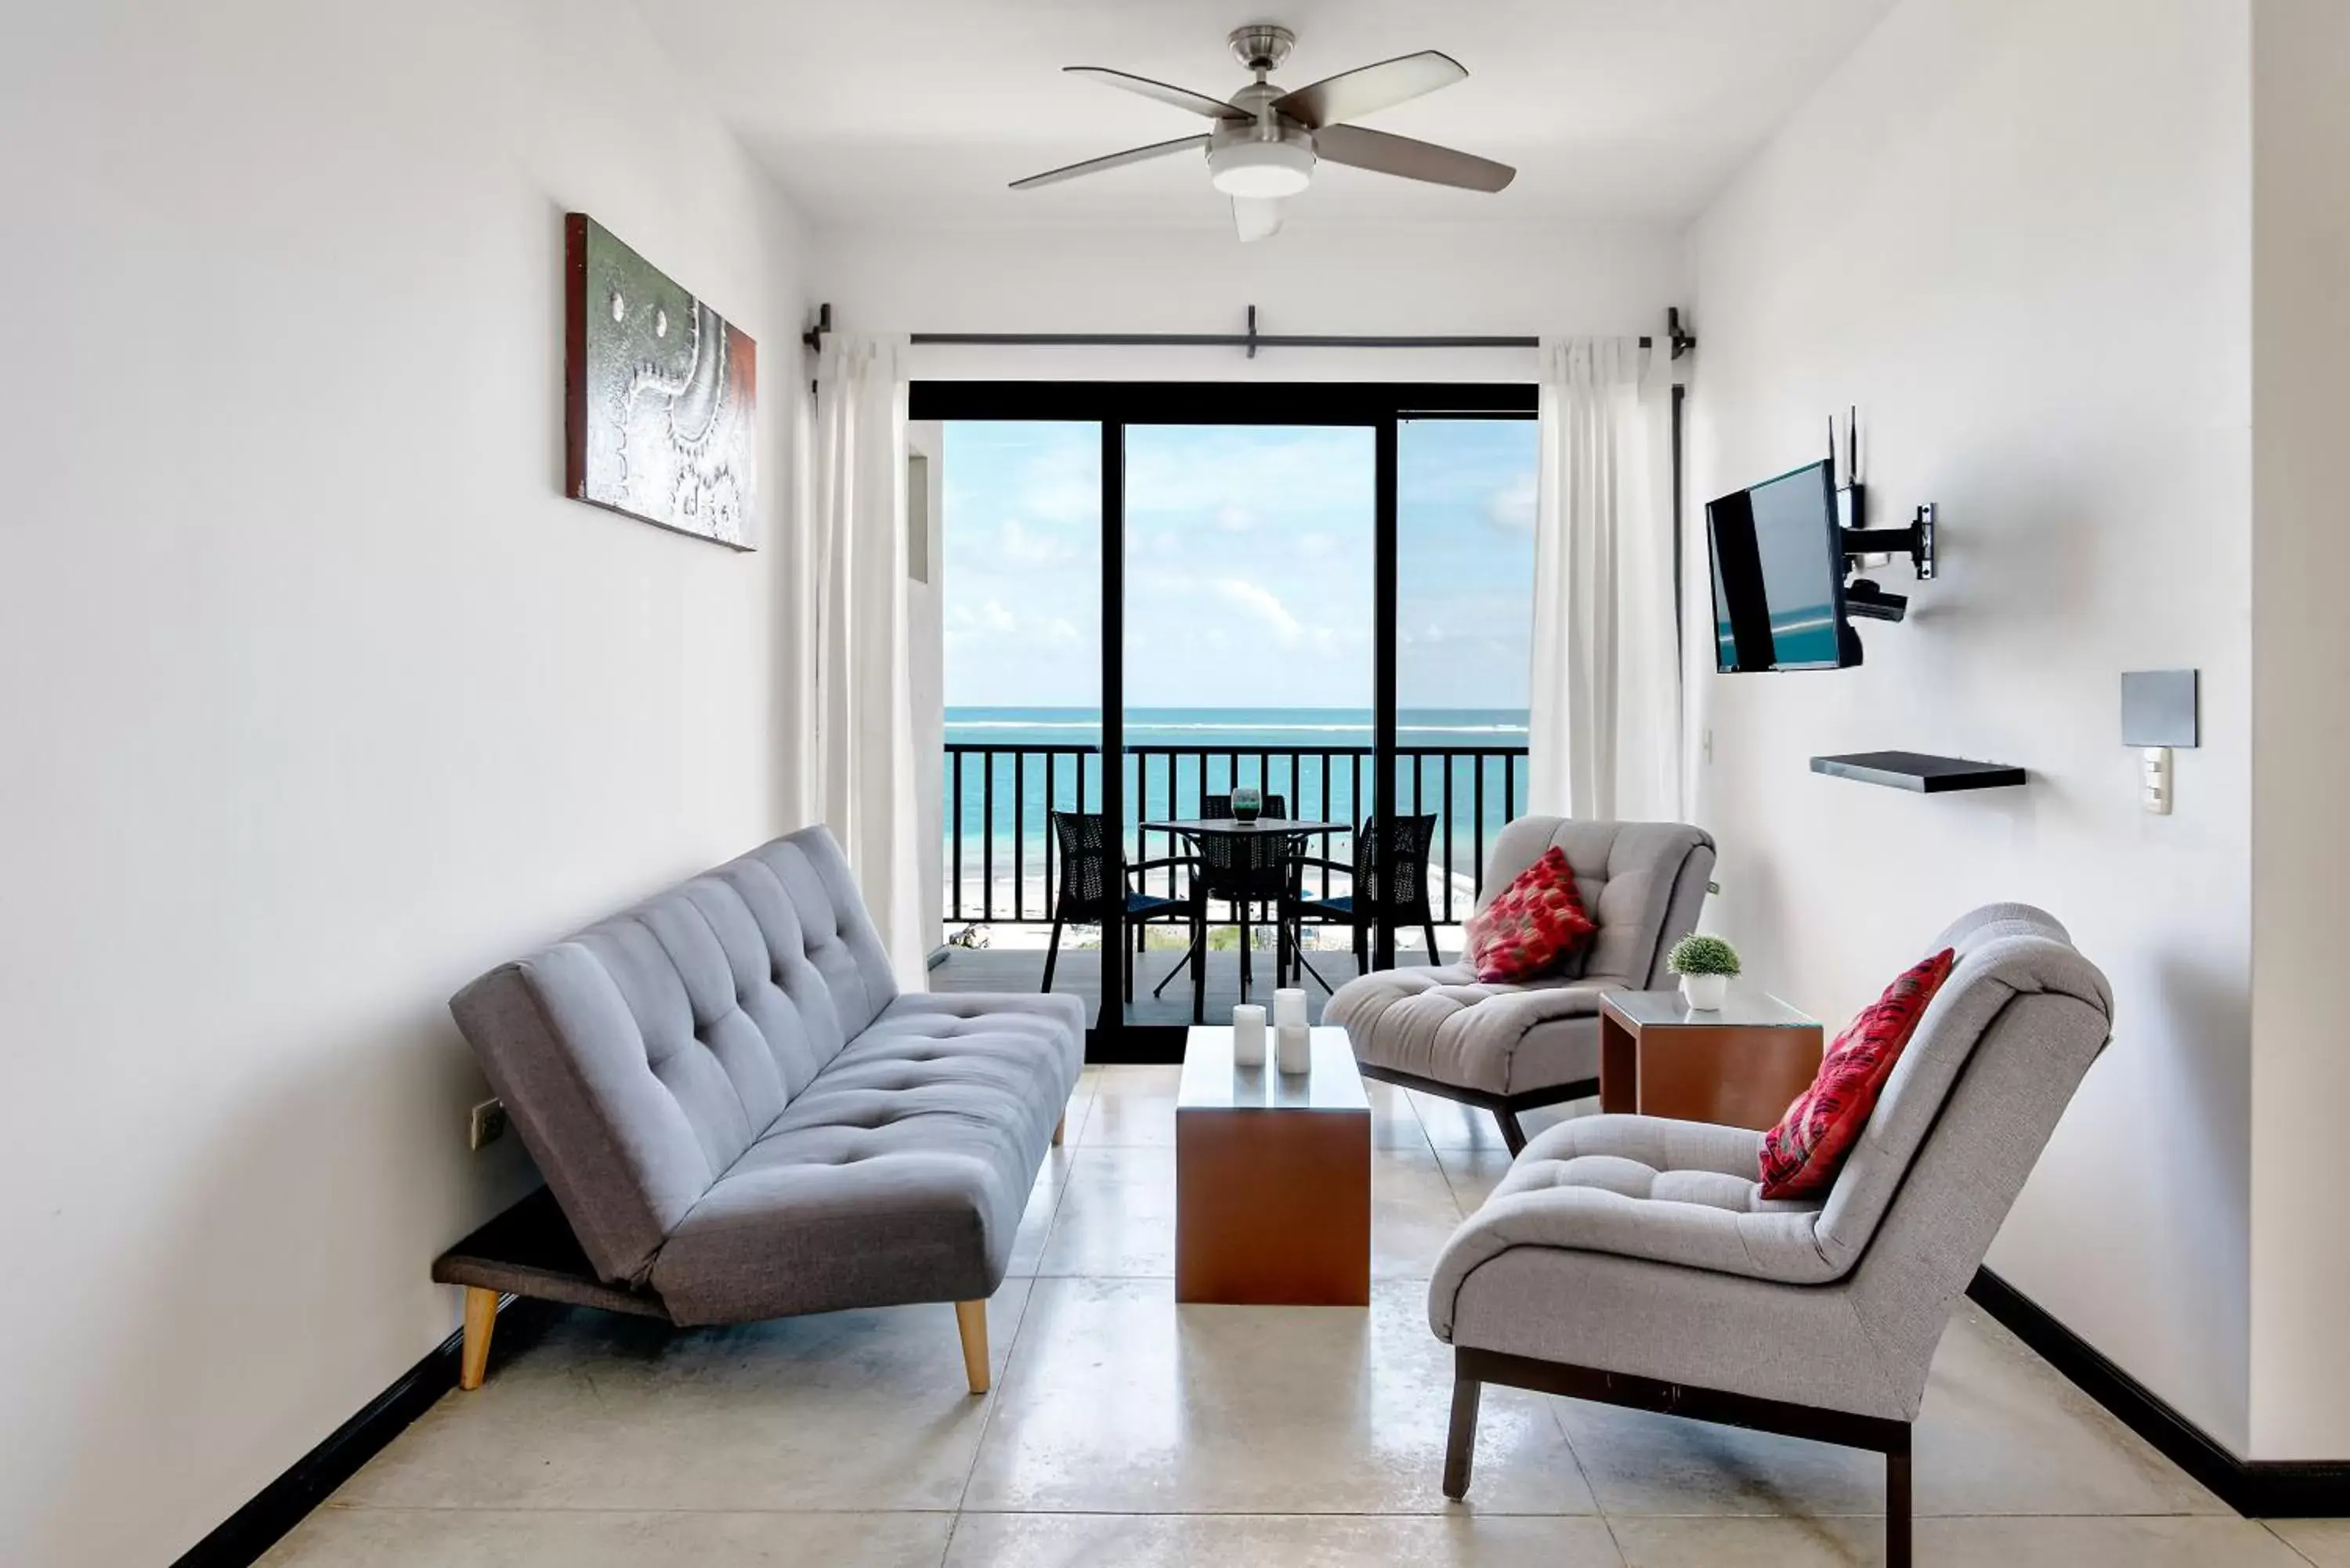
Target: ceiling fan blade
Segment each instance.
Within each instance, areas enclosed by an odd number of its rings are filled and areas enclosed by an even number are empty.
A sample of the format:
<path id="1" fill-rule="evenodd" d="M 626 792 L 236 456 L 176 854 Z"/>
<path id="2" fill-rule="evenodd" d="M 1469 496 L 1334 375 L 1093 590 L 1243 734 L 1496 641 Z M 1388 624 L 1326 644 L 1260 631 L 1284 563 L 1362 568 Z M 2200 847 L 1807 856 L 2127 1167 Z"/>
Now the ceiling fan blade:
<path id="1" fill-rule="evenodd" d="M 1273 102 L 1273 109 L 1314 130 L 1367 115 L 1465 78 L 1469 72 L 1451 57 L 1430 50 L 1398 57 L 1336 75 L 1292 91 Z"/>
<path id="2" fill-rule="evenodd" d="M 1213 119 L 1246 119 L 1252 117 L 1237 107 L 1221 99 L 1108 67 L 1076 66 L 1064 67 L 1066 73 L 1088 77 L 1108 85 Z"/>
<path id="3" fill-rule="evenodd" d="M 1269 237 L 1280 230 L 1284 215 L 1284 202 L 1277 198 L 1234 198 L 1232 204 L 1239 239 L 1244 243 Z"/>
<path id="4" fill-rule="evenodd" d="M 1351 125 L 1331 125 L 1314 132 L 1315 152 L 1324 161 L 1414 180 L 1490 192 L 1500 192 L 1511 183 L 1517 171 L 1510 166 L 1444 147 Z"/>
<path id="5" fill-rule="evenodd" d="M 1024 190 L 1120 167 L 1189 150 L 1205 149 L 1211 139 L 1206 133 L 1128 150 L 1043 172 L 1011 182 L 1011 190 Z"/>

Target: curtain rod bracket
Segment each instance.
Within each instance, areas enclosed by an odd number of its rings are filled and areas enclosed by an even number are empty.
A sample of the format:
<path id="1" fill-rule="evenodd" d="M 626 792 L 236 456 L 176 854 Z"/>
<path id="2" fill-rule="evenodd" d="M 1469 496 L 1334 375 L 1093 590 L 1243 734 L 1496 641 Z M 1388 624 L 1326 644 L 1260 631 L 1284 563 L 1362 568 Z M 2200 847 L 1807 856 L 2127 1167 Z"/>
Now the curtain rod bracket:
<path id="1" fill-rule="evenodd" d="M 1670 358 L 1676 361 L 1696 347 L 1697 339 L 1684 329 L 1679 307 L 1668 307 L 1667 317 L 1667 337 L 1670 346 Z"/>
<path id="2" fill-rule="evenodd" d="M 1256 357 L 1259 346 L 1257 337 L 1257 307 L 1252 304 L 1246 306 L 1246 358 L 1253 361 Z"/>
<path id="3" fill-rule="evenodd" d="M 814 324 L 802 336 L 802 343 L 810 352 L 821 352 L 823 337 L 833 330 L 832 313 L 829 302 L 819 305 Z"/>

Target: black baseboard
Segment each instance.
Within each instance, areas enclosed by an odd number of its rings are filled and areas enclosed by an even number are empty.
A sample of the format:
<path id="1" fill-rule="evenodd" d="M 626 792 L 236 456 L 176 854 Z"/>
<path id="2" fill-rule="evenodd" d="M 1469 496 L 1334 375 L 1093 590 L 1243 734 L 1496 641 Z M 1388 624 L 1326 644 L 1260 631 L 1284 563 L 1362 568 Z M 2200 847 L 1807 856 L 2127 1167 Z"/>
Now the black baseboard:
<path id="1" fill-rule="evenodd" d="M 173 1568 L 247 1568 L 457 1383 L 463 1331 L 456 1332 L 178 1559 Z M 512 1350 L 517 1332 L 525 1342 L 553 1314 L 545 1304 L 510 1299 L 499 1315 L 498 1351 Z"/>
<path id="2" fill-rule="evenodd" d="M 1988 1269 L 1981 1269 L 1967 1292 L 1973 1301 L 2082 1390 L 2178 1466 L 2241 1513 L 2253 1518 L 2340 1517 L 2350 1513 L 2350 1462 L 2246 1460 L 2237 1456 L 2020 1292 Z"/>

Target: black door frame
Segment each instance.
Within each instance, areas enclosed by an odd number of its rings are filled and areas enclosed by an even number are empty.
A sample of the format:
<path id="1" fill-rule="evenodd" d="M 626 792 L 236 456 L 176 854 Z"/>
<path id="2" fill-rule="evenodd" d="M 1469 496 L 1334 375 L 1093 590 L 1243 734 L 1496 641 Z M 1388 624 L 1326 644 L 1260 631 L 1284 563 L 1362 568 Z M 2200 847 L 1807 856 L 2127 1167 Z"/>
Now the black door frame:
<path id="1" fill-rule="evenodd" d="M 1125 452 L 1127 428 L 1136 424 L 1359 426 L 1374 432 L 1374 813 L 1390 815 L 1393 804 L 1398 683 L 1398 426 L 1406 420 L 1451 418 L 1534 419 L 1539 396 L 1534 383 L 1179 382 L 916 380 L 910 387 L 909 416 L 913 420 L 1086 422 L 1100 426 L 1102 803 L 1107 820 L 1119 826 L 1111 841 L 1123 870 Z M 1113 900 L 1104 928 L 1099 1023 L 1087 1035 L 1087 1060 L 1097 1062 L 1176 1062 L 1181 1060 L 1185 1026 L 1128 1023 L 1121 968 L 1106 958 L 1122 950 L 1124 918 Z M 1382 919 L 1375 934 L 1374 963 L 1384 968 L 1394 963 L 1394 926 Z"/>

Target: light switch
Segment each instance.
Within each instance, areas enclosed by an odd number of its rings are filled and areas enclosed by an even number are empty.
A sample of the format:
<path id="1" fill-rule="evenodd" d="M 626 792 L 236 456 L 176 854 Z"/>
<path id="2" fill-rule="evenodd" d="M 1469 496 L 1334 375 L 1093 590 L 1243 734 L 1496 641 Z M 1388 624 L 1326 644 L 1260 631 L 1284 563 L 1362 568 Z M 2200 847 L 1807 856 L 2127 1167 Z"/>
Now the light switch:
<path id="1" fill-rule="evenodd" d="M 2172 749 L 2167 746 L 2150 746 L 2141 751 L 2141 805 L 2147 813 L 2157 815 L 2170 815 L 2172 810 Z"/>

